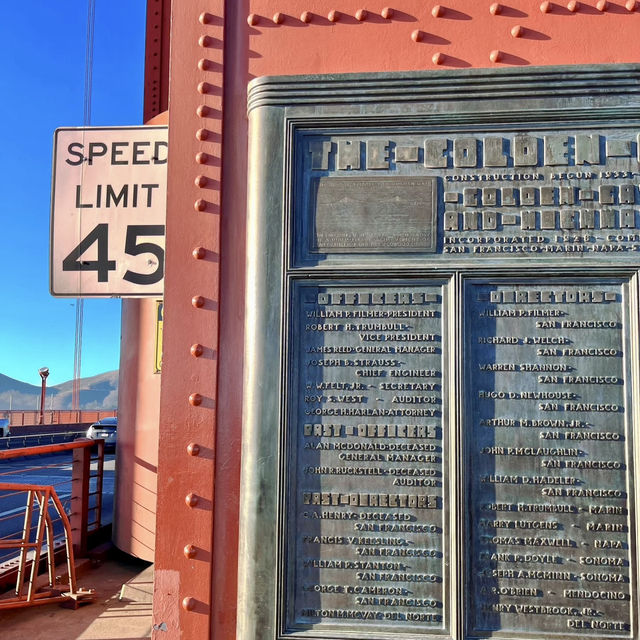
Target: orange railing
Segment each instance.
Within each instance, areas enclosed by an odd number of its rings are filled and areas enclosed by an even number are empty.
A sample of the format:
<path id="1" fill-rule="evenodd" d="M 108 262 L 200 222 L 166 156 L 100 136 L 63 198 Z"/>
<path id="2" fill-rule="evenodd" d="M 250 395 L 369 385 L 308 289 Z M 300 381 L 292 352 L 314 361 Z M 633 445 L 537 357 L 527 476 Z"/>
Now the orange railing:
<path id="1" fill-rule="evenodd" d="M 58 425 L 95 422 L 103 418 L 110 417 L 115 417 L 117 413 L 115 410 L 109 411 L 99 410 L 45 410 L 43 413 L 43 425 Z M 18 410 L 7 410 L 5 411 L 0 411 L 0 418 L 9 419 L 9 426 L 23 426 L 38 425 L 40 418 L 40 411 Z"/>
<path id="2" fill-rule="evenodd" d="M 0 584 L 13 585 L 12 592 L 0 597 L 0 610 L 19 608 L 57 601 L 93 599 L 93 591 L 80 589 L 76 585 L 74 555 L 86 553 L 88 533 L 101 527 L 102 485 L 104 462 L 104 442 L 83 439 L 73 442 L 0 451 L 0 520 L 4 533 L 0 538 Z M 66 584 L 57 584 L 56 565 L 61 559 L 66 568 Z M 32 484 L 25 477 L 31 477 L 35 471 L 39 477 L 51 477 L 51 484 Z M 72 452 L 73 458 L 70 465 L 67 456 L 56 462 L 49 457 L 43 460 L 40 456 Z M 18 459 L 20 464 L 7 464 Z"/>

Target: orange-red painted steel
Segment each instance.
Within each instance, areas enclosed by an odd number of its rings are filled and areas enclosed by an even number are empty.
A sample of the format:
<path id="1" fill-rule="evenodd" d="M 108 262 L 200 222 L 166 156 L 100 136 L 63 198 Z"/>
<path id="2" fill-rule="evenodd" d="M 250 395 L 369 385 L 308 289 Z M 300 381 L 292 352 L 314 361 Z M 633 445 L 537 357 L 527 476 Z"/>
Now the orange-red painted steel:
<path id="1" fill-rule="evenodd" d="M 264 75 L 448 69 L 483 67 L 636 62 L 640 56 L 638 3 L 612 1 L 601 11 L 593 0 L 576 3 L 511 0 L 504 2 L 453 0 L 437 6 L 417 0 L 372 3 L 289 0 L 182 0 L 173 3 L 171 23 L 166 9 L 162 13 L 163 34 L 170 26 L 171 70 L 168 92 L 157 98 L 147 97 L 146 114 L 153 114 L 169 99 L 169 145 L 164 347 L 161 404 L 154 623 L 168 631 L 154 631 L 154 638 L 234 640 L 242 393 L 243 306 L 247 164 L 246 90 L 249 79 Z M 190 493 L 199 498 L 191 508 L 184 499 Z M 162 40 L 161 58 L 166 61 L 168 40 Z M 150 0 L 150 6 L 167 6 L 169 0 Z M 188 402 L 193 393 L 202 397 L 199 405 Z M 153 41 L 147 50 L 153 54 L 159 42 Z M 194 298 L 202 298 L 202 306 L 192 305 Z"/>
<path id="2" fill-rule="evenodd" d="M 145 123 L 167 109 L 168 99 L 169 65 L 169 43 L 171 0 L 147 0 L 146 40 L 145 55 L 144 115 L 143 119 Z"/>
<path id="3" fill-rule="evenodd" d="M 171 28 L 173 34 L 182 34 L 171 42 L 171 76 L 169 94 L 169 148 L 173 149 L 168 168 L 167 210 L 181 215 L 168 215 L 166 254 L 175 258 L 166 271 L 162 387 L 158 471 L 164 478 L 158 497 L 157 518 L 160 523 L 172 522 L 171 530 L 157 535 L 154 598 L 154 625 L 168 631 L 154 631 L 154 637 L 206 638 L 211 626 L 211 570 L 213 535 L 213 517 L 218 343 L 220 204 L 223 92 L 224 3 L 219 0 L 204 2 L 173 2 Z M 203 354 L 197 358 L 190 353 L 195 341 L 203 345 Z M 187 449 L 190 442 L 199 445 L 199 456 L 190 455 Z M 193 545 L 196 553 L 189 559 L 181 551 L 187 545 Z M 207 251 L 203 259 L 194 259 L 193 252 L 199 246 Z M 209 89 L 205 94 L 199 90 L 200 82 L 208 82 Z M 201 300 L 202 304 L 191 304 L 194 299 Z M 192 493 L 195 500 L 184 501 Z M 190 403 L 189 397 L 201 400 Z"/>
<path id="4" fill-rule="evenodd" d="M 156 357 L 157 303 L 156 298 L 123 300 L 122 311 L 122 346 L 120 361 L 120 378 L 118 404 L 118 471 L 116 475 L 116 500 L 113 525 L 113 541 L 120 550 L 148 561 L 153 561 L 155 549 L 155 534 L 158 448 L 158 427 L 161 377 L 155 370 Z M 135 349 L 127 348 L 131 344 L 138 345 Z"/>

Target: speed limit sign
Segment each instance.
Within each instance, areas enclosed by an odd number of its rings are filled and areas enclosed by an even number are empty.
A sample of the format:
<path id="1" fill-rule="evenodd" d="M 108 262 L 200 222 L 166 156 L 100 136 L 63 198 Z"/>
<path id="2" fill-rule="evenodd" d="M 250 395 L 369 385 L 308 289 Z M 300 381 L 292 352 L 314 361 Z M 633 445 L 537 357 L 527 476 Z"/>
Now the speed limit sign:
<path id="1" fill-rule="evenodd" d="M 167 149 L 167 126 L 121 127 L 62 128 L 55 131 L 54 144 L 51 219 L 50 290 L 53 296 L 90 297 L 130 297 L 162 295 L 164 278 Z"/>

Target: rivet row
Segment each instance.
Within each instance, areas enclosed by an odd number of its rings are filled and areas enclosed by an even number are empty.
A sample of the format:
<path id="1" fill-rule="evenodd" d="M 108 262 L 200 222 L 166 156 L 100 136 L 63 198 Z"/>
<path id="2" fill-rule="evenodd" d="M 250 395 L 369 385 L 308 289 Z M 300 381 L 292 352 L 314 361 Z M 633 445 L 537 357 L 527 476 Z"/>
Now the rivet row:
<path id="1" fill-rule="evenodd" d="M 189 612 L 194 611 L 198 602 L 194 597 L 188 596 L 182 599 L 181 606 L 183 610 Z M 183 555 L 188 559 L 194 559 L 198 553 L 198 549 L 194 543 L 188 543 L 183 548 Z M 196 89 L 198 94 L 205 95 L 212 93 L 214 86 L 207 82 L 203 81 L 198 83 Z M 188 397 L 188 401 L 191 406 L 196 407 L 201 406 L 205 398 L 199 393 L 193 392 Z M 200 445 L 195 442 L 190 442 L 186 447 L 187 454 L 192 457 L 198 457 L 201 451 Z M 199 165 L 207 165 L 211 156 L 203 150 L 195 154 L 195 162 Z M 185 497 L 185 504 L 192 509 L 198 504 L 200 498 L 193 492 L 189 492 Z M 204 296 L 194 295 L 191 299 L 191 304 L 195 309 L 203 308 L 207 302 Z M 205 104 L 199 104 L 196 109 L 196 115 L 200 118 L 206 118 L 211 112 L 211 108 Z M 206 175 L 198 173 L 194 179 L 195 186 L 201 189 L 207 186 L 209 181 Z M 193 357 L 198 358 L 204 354 L 204 346 L 198 343 L 193 343 L 190 348 L 190 352 Z M 197 260 L 203 260 L 207 254 L 205 247 L 197 246 L 192 251 L 192 257 Z M 211 133 L 205 128 L 198 128 L 195 133 L 195 138 L 200 141 L 206 141 Z M 199 212 L 207 210 L 207 201 L 201 197 L 194 201 L 194 209 Z M 202 35 L 198 40 L 199 47 L 211 47 L 214 41 L 210 36 Z M 202 25 L 210 24 L 213 20 L 213 16 L 206 12 L 199 14 L 198 20 Z M 210 70 L 211 62 L 205 58 L 201 58 L 196 65 L 200 71 Z"/>
<path id="2" fill-rule="evenodd" d="M 254 13 L 247 15 L 247 24 L 250 26 L 256 26 L 260 24 L 262 20 L 268 21 L 270 19 Z M 300 16 L 300 21 L 306 24 L 313 22 L 315 17 L 321 18 L 321 16 L 310 11 L 303 11 Z M 276 24 L 283 24 L 289 16 L 281 12 L 275 12 L 270 20 Z M 369 13 L 368 9 L 361 8 L 355 12 L 354 17 L 359 21 L 364 21 L 368 19 Z M 342 13 L 332 8 L 327 15 L 327 19 L 331 22 L 336 22 L 340 20 Z M 381 10 L 380 15 L 386 20 L 392 19 L 394 11 L 391 7 L 386 7 Z M 437 4 L 432 10 L 433 16 L 438 17 L 444 16 L 444 8 Z M 204 47 L 212 45 L 210 40 L 205 44 L 200 45 Z"/>
<path id="3" fill-rule="evenodd" d="M 322 17 L 309 11 L 303 11 L 300 16 L 300 21 L 306 24 L 312 23 L 315 17 Z M 432 16 L 438 18 L 446 16 L 446 8 L 441 5 L 434 5 L 431 10 Z M 489 10 L 492 15 L 501 15 L 504 6 L 495 1 L 489 6 Z M 356 10 L 354 17 L 359 21 L 366 21 L 370 13 L 365 8 Z M 247 23 L 251 26 L 257 26 L 260 22 L 262 17 L 252 12 L 247 18 Z M 540 4 L 540 12 L 545 13 L 553 13 L 553 3 L 546 0 Z M 578 12 L 582 6 L 578 0 L 570 0 L 567 5 L 567 9 L 572 12 Z M 287 16 L 281 12 L 276 12 L 270 20 L 276 24 L 283 24 Z M 331 22 L 338 22 L 342 14 L 336 10 L 330 10 L 327 15 L 327 19 Z M 385 6 L 379 14 L 387 21 L 393 18 L 393 9 Z M 600 12 L 607 12 L 610 6 L 608 0 L 598 0 L 596 7 Z M 637 11 L 637 0 L 627 0 L 625 7 L 630 12 Z M 204 47 L 210 46 L 212 41 L 206 40 L 207 36 L 202 36 L 200 44 Z M 204 43 L 201 41 L 205 38 Z"/>

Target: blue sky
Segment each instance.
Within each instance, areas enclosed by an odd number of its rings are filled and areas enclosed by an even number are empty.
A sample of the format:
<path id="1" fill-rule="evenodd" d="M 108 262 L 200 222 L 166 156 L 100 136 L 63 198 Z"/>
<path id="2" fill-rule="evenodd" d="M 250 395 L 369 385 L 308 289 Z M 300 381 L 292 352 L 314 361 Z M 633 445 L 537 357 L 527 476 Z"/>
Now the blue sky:
<path id="1" fill-rule="evenodd" d="M 0 77 L 0 217 L 3 232 L 0 244 L 0 373 L 33 384 L 39 384 L 38 369 L 44 365 L 50 368 L 49 384 L 57 384 L 73 378 L 75 326 L 75 299 L 54 299 L 48 292 L 50 189 L 53 131 L 60 126 L 83 126 L 87 4 L 86 0 L 33 0 L 29 2 L 4 2 L 0 34 L 0 58 L 3 62 Z M 92 105 L 91 125 L 134 125 L 142 123 L 145 0 L 96 0 Z M 120 300 L 85 299 L 81 376 L 86 377 L 118 368 L 120 343 Z"/>

